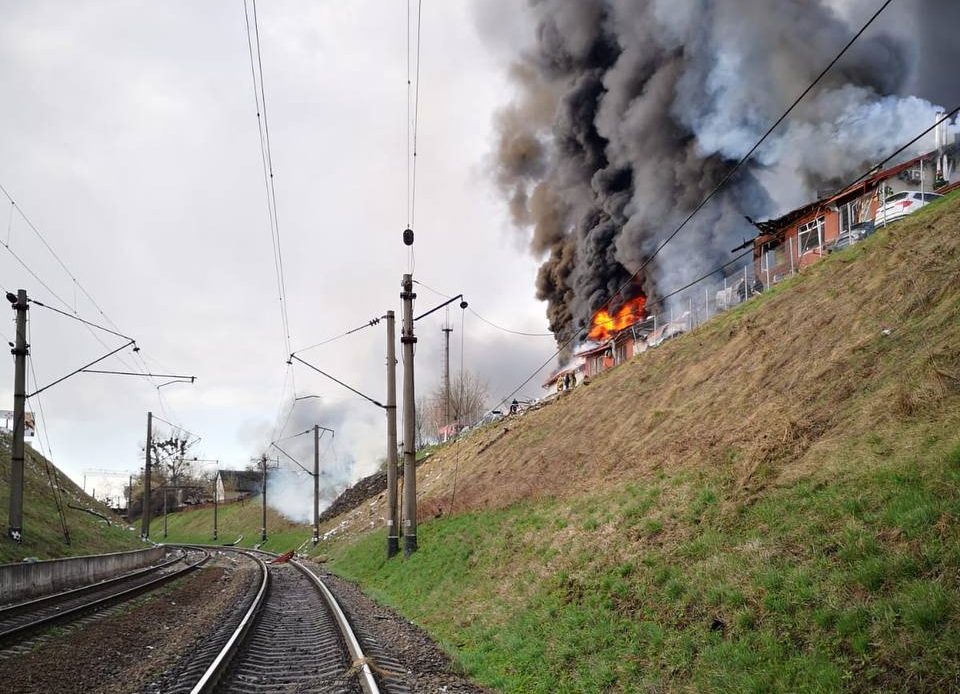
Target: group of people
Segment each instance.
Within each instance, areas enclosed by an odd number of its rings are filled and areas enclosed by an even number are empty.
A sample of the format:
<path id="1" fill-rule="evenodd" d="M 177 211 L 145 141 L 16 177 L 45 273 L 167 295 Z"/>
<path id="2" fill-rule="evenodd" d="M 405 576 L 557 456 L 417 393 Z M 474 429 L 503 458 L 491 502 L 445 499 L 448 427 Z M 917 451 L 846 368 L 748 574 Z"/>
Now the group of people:
<path id="1" fill-rule="evenodd" d="M 572 372 L 567 372 L 562 376 L 557 378 L 557 392 L 560 392 L 573 389 L 576 385 L 576 375 Z"/>

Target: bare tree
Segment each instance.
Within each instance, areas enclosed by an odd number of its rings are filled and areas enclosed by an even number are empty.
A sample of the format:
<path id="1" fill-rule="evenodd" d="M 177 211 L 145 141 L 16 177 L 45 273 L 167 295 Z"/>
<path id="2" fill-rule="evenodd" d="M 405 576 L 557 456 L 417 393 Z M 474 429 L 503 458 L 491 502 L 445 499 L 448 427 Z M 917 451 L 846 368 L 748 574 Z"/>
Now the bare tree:
<path id="1" fill-rule="evenodd" d="M 481 417 L 485 411 L 488 394 L 487 383 L 471 371 L 464 371 L 459 378 L 451 379 L 450 390 L 450 403 L 449 422 L 446 410 L 446 396 L 442 384 L 427 396 L 424 409 L 425 421 L 431 433 L 440 431 L 448 425 L 455 425 L 458 429 L 472 423 Z"/>

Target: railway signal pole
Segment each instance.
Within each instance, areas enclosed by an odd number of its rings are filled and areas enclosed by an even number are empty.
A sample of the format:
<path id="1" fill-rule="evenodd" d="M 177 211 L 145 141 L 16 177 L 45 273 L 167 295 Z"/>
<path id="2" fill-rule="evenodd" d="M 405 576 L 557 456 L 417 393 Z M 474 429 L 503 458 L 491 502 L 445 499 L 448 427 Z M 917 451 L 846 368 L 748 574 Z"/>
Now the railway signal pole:
<path id="1" fill-rule="evenodd" d="M 387 310 L 386 317 L 387 341 L 387 394 L 386 399 L 387 433 L 387 456 L 388 517 L 387 558 L 391 558 L 399 552 L 399 533 L 397 453 L 396 357 L 395 313 Z"/>
<path id="2" fill-rule="evenodd" d="M 20 289 L 16 295 L 8 292 L 7 297 L 16 313 L 16 329 L 15 344 L 12 350 L 15 360 L 13 438 L 11 452 L 10 492 L 8 526 L 8 536 L 18 543 L 22 542 L 25 444 L 26 357 L 29 352 L 29 346 L 26 341 L 27 312 L 29 308 L 26 290 Z"/>
<path id="3" fill-rule="evenodd" d="M 404 556 L 408 557 L 418 549 L 417 536 L 416 481 L 416 426 L 414 372 L 414 345 L 418 339 L 414 336 L 413 319 L 413 301 L 416 297 L 413 288 L 412 274 L 403 274 L 401 298 L 402 302 L 402 324 L 401 339 L 403 354 L 404 377 L 403 382 L 404 470 L 403 504 L 404 526 Z"/>

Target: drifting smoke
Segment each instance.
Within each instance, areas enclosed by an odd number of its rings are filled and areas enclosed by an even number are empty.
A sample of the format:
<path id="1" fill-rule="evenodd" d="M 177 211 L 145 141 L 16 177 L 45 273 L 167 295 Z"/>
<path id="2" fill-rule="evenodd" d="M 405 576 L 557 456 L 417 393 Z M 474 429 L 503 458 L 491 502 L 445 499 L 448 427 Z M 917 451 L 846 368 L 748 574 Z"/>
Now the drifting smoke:
<path id="1" fill-rule="evenodd" d="M 293 410 L 285 428 L 287 436 L 309 430 L 316 423 L 334 430 L 337 434 L 323 433 L 320 442 L 320 513 L 361 473 L 353 456 L 342 450 L 350 445 L 357 432 L 352 432 L 348 422 L 362 422 L 362 418 L 341 405 L 329 405 L 318 399 L 301 400 Z M 270 449 L 270 456 L 279 458 L 279 468 L 268 471 L 267 504 L 290 520 L 312 524 L 313 516 L 313 477 L 276 449 Z M 279 441 L 280 447 L 309 471 L 313 472 L 314 456 L 314 437 L 311 429 L 309 433 Z"/>
<path id="2" fill-rule="evenodd" d="M 511 74 L 519 95 L 497 118 L 496 180 L 507 196 L 515 224 L 531 231 L 530 250 L 543 261 L 537 279 L 537 297 L 547 301 L 549 325 L 560 343 L 567 341 L 612 299 L 612 309 L 641 291 L 653 300 L 730 259 L 730 248 L 755 235 L 743 217 L 763 218 L 793 208 L 883 158 L 934 121 L 935 107 L 924 99 L 899 95 L 912 78 L 918 52 L 908 41 L 871 28 L 715 199 L 653 260 L 625 297 L 615 294 L 670 233 L 845 44 L 869 13 L 848 23 L 823 0 L 565 0 L 529 0 L 536 27 L 536 43 L 514 63 Z M 956 13 L 955 0 L 932 0 L 922 5 L 924 14 Z M 954 59 L 939 63 L 941 71 L 956 63 Z M 943 50 L 960 51 L 948 40 Z"/>

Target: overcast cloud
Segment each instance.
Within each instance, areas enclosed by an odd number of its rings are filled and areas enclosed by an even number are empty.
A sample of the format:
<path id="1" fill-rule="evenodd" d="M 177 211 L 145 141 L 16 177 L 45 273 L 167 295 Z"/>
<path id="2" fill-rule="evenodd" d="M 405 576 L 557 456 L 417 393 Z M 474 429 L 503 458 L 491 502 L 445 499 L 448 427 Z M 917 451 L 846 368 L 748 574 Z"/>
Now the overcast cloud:
<path id="1" fill-rule="evenodd" d="M 54 460 L 76 480 L 95 467 L 127 472 L 138 467 L 147 409 L 202 436 L 197 454 L 238 468 L 261 450 L 278 415 L 282 388 L 291 391 L 281 336 L 242 2 L 3 2 L 0 37 L 0 181 L 121 331 L 136 338 L 151 368 L 198 376 L 197 384 L 165 387 L 166 412 L 153 386 L 137 378 L 78 375 L 42 395 Z M 405 224 L 406 5 L 356 0 L 344 2 L 262 2 L 258 6 L 293 347 L 314 343 L 398 307 L 399 280 L 408 263 L 399 235 Z M 536 262 L 521 251 L 486 174 L 494 110 L 506 101 L 508 44 L 484 43 L 471 2 L 424 3 L 415 276 L 441 291 L 464 294 L 479 313 L 512 328 L 545 331 L 544 308 L 532 298 Z M 369 472 L 383 454 L 383 416 L 372 406 L 296 366 L 296 392 L 323 395 L 323 413 L 337 412 L 339 456 L 357 461 L 352 477 Z M 551 338 L 509 338 L 466 314 L 466 366 L 479 371 L 500 398 L 552 352 Z M 106 352 L 81 325 L 35 306 L 30 313 L 33 357 L 41 385 Z M 303 355 L 376 398 L 384 394 L 384 338 L 382 325 Z M 89 319 L 103 320 L 19 217 L 13 216 L 10 245 L 65 302 Z M 438 382 L 442 314 L 419 325 L 418 391 Z M 7 290 L 23 287 L 44 303 L 60 304 L 5 251 L 0 251 L 0 285 Z M 12 357 L 0 369 L 0 408 L 12 407 Z M 109 484 L 119 494 L 120 478 L 100 478 L 87 486 Z M 419 307 L 430 307 L 439 298 L 421 290 Z M 12 320 L 2 321 L 0 336 L 13 338 Z M 8 210 L 3 208 L 0 229 L 6 242 Z M 459 308 L 453 342 L 459 353 Z M 125 368 L 113 359 L 104 368 Z M 510 24 L 518 38 L 523 24 Z"/>

